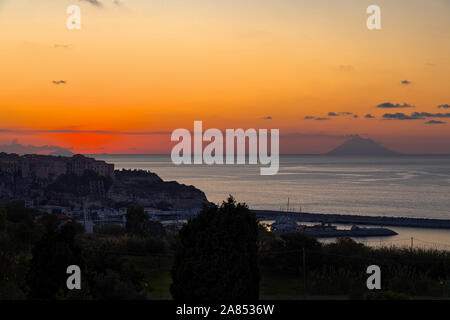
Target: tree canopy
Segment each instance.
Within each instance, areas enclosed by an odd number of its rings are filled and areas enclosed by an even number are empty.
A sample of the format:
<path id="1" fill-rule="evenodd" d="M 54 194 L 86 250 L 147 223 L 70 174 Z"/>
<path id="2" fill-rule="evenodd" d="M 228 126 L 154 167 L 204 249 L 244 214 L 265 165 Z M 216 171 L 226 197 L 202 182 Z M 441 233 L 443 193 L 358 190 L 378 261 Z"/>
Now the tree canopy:
<path id="1" fill-rule="evenodd" d="M 54 230 L 48 230 L 32 250 L 32 258 L 27 280 L 30 291 L 30 297 L 33 299 L 55 299 L 60 290 L 66 290 L 66 282 L 67 276 L 66 271 L 68 266 L 73 265 L 78 265 L 83 271 L 84 265 L 82 258 L 80 246 L 75 242 L 76 226 L 72 223 L 68 223 L 58 229 Z"/>
<path id="2" fill-rule="evenodd" d="M 133 205 L 127 209 L 126 220 L 126 229 L 128 233 L 136 235 L 145 236 L 147 232 L 149 217 L 145 212 L 143 206 Z"/>
<path id="3" fill-rule="evenodd" d="M 206 207 L 195 217 L 189 220 L 187 224 L 180 230 L 180 242 L 176 253 L 175 260 L 171 273 L 173 280 L 171 287 L 171 293 L 174 299 L 198 301 L 244 300 L 256 300 L 259 296 L 259 282 L 260 276 L 257 264 L 257 244 L 258 226 L 255 214 L 251 212 L 245 204 L 237 203 L 231 196 L 219 206 L 212 206 Z"/>

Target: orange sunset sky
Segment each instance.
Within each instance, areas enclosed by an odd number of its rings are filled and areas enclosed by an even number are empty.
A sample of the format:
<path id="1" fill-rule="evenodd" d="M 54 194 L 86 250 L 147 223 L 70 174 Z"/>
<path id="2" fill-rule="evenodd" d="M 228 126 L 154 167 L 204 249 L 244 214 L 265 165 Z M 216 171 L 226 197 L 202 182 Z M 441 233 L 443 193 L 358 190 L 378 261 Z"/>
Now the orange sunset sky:
<path id="1" fill-rule="evenodd" d="M 177 128 L 193 129 L 193 120 L 202 120 L 204 128 L 280 128 L 282 153 L 324 153 L 354 133 L 369 137 L 396 151 L 408 153 L 450 153 L 450 0 L 346 0 L 115 0 L 0 0 L 0 145 L 10 145 L 14 140 L 23 145 L 48 145 L 68 148 L 77 153 L 170 153 L 170 133 Z M 371 3 L 381 6 L 382 30 L 369 31 L 366 26 L 366 9 Z M 66 8 L 72 4 L 81 6 L 82 30 L 68 30 Z"/>

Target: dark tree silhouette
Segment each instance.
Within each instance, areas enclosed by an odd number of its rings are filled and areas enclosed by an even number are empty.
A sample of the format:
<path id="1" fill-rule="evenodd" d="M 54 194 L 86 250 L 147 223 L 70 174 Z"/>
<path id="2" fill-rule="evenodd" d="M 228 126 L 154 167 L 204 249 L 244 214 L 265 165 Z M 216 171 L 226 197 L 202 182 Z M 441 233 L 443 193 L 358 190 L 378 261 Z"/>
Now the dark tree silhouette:
<path id="1" fill-rule="evenodd" d="M 149 236 L 151 237 L 162 238 L 166 236 L 166 232 L 163 226 L 160 222 L 156 221 L 150 221 L 148 222 L 147 231 Z"/>
<path id="2" fill-rule="evenodd" d="M 196 217 L 191 219 L 180 231 L 180 242 L 176 253 L 175 260 L 171 273 L 173 280 L 170 291 L 174 299 L 179 300 L 204 301 L 238 300 L 255 300 L 259 298 L 259 270 L 257 264 L 257 242 L 258 226 L 255 214 L 251 212 L 245 204 L 238 203 L 230 196 L 220 207 L 216 206 L 205 207 Z"/>
<path id="3" fill-rule="evenodd" d="M 9 221 L 6 217 L 4 210 L 0 208 L 0 300 L 12 300 L 25 298 L 25 289 L 24 276 L 26 273 L 24 265 L 27 263 L 29 249 L 32 243 L 32 229 L 24 223 L 16 223 Z"/>
<path id="4" fill-rule="evenodd" d="M 126 229 L 128 233 L 141 236 L 145 236 L 147 233 L 149 218 L 148 214 L 146 214 L 143 207 L 137 205 L 133 205 L 128 208 L 126 216 Z"/>
<path id="5" fill-rule="evenodd" d="M 75 242 L 76 228 L 73 223 L 69 223 L 56 230 L 48 230 L 41 240 L 35 246 L 32 251 L 32 258 L 28 275 L 27 282 L 30 289 L 30 298 L 35 299 L 55 299 L 57 295 L 62 291 L 67 291 L 66 282 L 68 275 L 66 272 L 69 265 L 78 265 L 83 270 L 84 266 L 81 254 L 81 249 Z"/>

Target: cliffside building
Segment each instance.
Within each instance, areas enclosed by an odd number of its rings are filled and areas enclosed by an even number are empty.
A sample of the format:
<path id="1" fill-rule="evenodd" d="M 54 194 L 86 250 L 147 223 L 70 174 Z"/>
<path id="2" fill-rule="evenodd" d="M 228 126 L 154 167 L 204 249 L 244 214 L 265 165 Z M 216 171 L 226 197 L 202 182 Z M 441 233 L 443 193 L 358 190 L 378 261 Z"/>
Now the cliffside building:
<path id="1" fill-rule="evenodd" d="M 63 174 L 74 174 L 79 176 L 83 175 L 86 170 L 90 170 L 95 172 L 101 176 L 114 178 L 114 164 L 109 164 L 105 162 L 86 157 L 82 155 L 75 155 L 72 157 L 50 156 L 42 155 L 28 155 L 20 156 L 16 154 L 12 154 L 0 153 L 0 172 L 18 175 L 24 178 L 30 178 L 34 177 L 42 179 L 47 179 L 52 180 Z"/>

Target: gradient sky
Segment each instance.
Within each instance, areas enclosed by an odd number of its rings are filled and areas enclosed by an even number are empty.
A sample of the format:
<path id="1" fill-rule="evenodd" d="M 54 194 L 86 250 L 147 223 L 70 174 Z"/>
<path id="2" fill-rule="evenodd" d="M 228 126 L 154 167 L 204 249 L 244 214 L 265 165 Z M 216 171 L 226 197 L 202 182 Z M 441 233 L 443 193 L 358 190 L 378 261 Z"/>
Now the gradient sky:
<path id="1" fill-rule="evenodd" d="M 354 133 L 370 137 L 388 147 L 405 153 L 450 153 L 450 108 L 436 108 L 450 103 L 450 0 L 346 0 L 118 0 L 97 0 L 103 5 L 95 5 L 86 0 L 0 0 L 0 144 L 10 144 L 16 137 L 21 144 L 62 146 L 81 153 L 169 153 L 171 148 L 170 132 L 177 128 L 192 129 L 194 120 L 203 120 L 204 128 L 279 128 L 282 136 L 280 148 L 283 153 L 324 153 Z M 366 27 L 366 7 L 377 3 L 382 9 L 382 31 L 369 31 Z M 66 7 L 73 3 L 82 8 L 82 30 L 71 31 L 66 28 Z M 382 115 L 400 113 L 412 119 L 384 120 Z M 376 108 L 384 103 L 411 108 Z M 353 115 L 328 116 L 329 112 L 347 112 Z M 427 112 L 427 116 L 411 117 L 413 112 Z M 61 79 L 67 83 L 53 84 Z M 375 118 L 364 118 L 368 113 Z"/>

